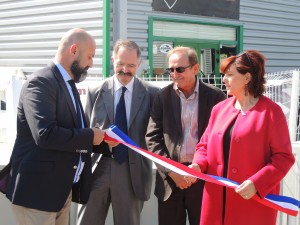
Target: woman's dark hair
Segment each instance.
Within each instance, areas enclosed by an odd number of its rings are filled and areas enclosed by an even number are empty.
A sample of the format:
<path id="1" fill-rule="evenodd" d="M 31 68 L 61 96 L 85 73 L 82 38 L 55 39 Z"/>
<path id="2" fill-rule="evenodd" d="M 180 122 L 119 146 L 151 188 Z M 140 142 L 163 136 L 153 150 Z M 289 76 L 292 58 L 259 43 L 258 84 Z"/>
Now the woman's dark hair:
<path id="1" fill-rule="evenodd" d="M 232 64 L 235 64 L 236 66 L 237 71 L 242 74 L 246 74 L 248 71 L 251 75 L 251 80 L 247 85 L 247 89 L 249 93 L 255 97 L 262 96 L 265 91 L 266 78 L 265 77 L 265 61 L 266 59 L 264 55 L 263 55 L 259 52 L 255 50 L 250 50 L 243 52 L 240 54 L 235 56 L 231 56 L 223 60 L 220 66 L 220 70 L 224 75 Z"/>

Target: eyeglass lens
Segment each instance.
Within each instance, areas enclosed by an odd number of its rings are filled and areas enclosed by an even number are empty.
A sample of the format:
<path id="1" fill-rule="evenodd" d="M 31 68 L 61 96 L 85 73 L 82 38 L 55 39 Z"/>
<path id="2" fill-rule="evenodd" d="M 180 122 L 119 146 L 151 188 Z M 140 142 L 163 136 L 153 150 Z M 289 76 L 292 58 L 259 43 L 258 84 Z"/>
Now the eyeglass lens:
<path id="1" fill-rule="evenodd" d="M 174 73 L 175 69 L 177 73 L 183 73 L 186 69 L 190 67 L 191 66 L 185 66 L 187 67 L 183 67 L 169 68 L 165 69 L 170 73 Z"/>

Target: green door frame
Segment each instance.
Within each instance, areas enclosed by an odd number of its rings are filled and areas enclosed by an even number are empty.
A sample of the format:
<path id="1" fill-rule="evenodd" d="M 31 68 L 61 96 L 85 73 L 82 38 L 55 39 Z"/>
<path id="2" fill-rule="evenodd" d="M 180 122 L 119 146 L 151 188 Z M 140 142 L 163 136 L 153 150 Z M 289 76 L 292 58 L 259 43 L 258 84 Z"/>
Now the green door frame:
<path id="1" fill-rule="evenodd" d="M 103 1 L 103 40 L 102 67 L 102 74 L 103 78 L 106 78 L 110 76 L 110 61 L 111 63 L 110 56 L 110 44 L 111 46 L 110 39 L 110 35 L 111 29 L 110 25 L 111 7 L 110 1 L 105 1 L 107 0 Z"/>
<path id="2" fill-rule="evenodd" d="M 237 52 L 241 52 L 243 49 L 243 32 L 244 30 L 243 25 L 239 24 L 226 24 L 211 22 L 200 22 L 187 20 L 173 19 L 162 18 L 150 16 L 149 19 L 148 23 L 149 27 L 148 36 L 148 55 L 150 71 L 151 71 L 149 75 L 151 77 L 154 75 L 152 74 L 153 68 L 153 42 L 156 41 L 170 41 L 176 43 L 202 43 L 203 45 L 206 43 L 218 43 L 218 54 L 218 58 L 219 60 L 217 60 L 216 64 L 219 64 L 220 59 L 220 47 L 222 44 L 231 45 L 236 45 Z M 155 36 L 154 33 L 153 28 L 153 24 L 155 20 L 162 21 L 180 22 L 182 23 L 205 24 L 216 25 L 221 26 L 225 26 L 235 27 L 236 31 L 236 40 L 234 41 L 230 41 L 222 40 L 220 36 L 220 40 L 208 41 L 207 40 L 193 39 L 180 38 L 172 37 L 165 37 Z M 219 75 L 219 69 L 214 71 Z"/>

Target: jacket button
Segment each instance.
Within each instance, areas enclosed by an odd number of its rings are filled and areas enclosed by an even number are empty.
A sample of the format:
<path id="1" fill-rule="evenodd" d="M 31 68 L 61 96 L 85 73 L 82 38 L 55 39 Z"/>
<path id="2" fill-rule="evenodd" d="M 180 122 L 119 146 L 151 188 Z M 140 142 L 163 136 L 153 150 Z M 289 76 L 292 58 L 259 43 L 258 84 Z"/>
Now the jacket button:
<path id="1" fill-rule="evenodd" d="M 241 140 L 237 137 L 236 139 L 235 137 L 235 141 L 238 142 Z"/>
<path id="2" fill-rule="evenodd" d="M 232 173 L 237 173 L 237 169 L 235 168 L 233 168 L 232 171 Z"/>
<path id="3" fill-rule="evenodd" d="M 77 165 L 76 165 L 72 167 L 75 169 L 77 169 Z"/>

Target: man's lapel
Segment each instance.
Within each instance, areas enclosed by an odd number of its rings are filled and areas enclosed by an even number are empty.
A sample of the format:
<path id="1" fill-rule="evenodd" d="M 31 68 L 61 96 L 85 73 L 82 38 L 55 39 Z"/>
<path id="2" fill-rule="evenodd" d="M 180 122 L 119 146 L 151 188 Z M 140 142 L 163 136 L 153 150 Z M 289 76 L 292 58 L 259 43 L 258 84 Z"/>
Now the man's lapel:
<path id="1" fill-rule="evenodd" d="M 173 129 L 179 131 L 180 134 L 182 134 L 181 114 L 181 107 L 180 98 L 177 94 L 175 90 L 172 89 L 171 93 L 171 97 L 170 100 L 172 104 L 173 113 L 175 120 L 175 124 L 173 125 L 177 127 Z"/>
<path id="2" fill-rule="evenodd" d="M 129 124 L 128 129 L 130 128 L 138 112 L 139 111 L 146 93 L 145 87 L 144 87 L 138 79 L 134 77 L 135 80 L 134 81 L 132 97 L 131 108 L 130 116 L 129 120 Z"/>
<path id="3" fill-rule="evenodd" d="M 74 104 L 70 95 L 69 91 L 63 78 L 59 70 L 53 62 L 51 62 L 50 65 L 49 65 L 52 70 L 54 74 L 54 75 L 58 81 L 58 83 L 60 87 L 64 93 L 66 97 L 67 101 L 67 104 L 70 110 L 74 121 L 77 127 L 78 123 L 76 111 L 74 105 Z"/>
<path id="4" fill-rule="evenodd" d="M 114 120 L 114 94 L 113 83 L 113 79 L 114 78 L 110 77 L 105 86 L 103 86 L 103 100 L 109 120 L 109 124 L 112 124 Z"/>

